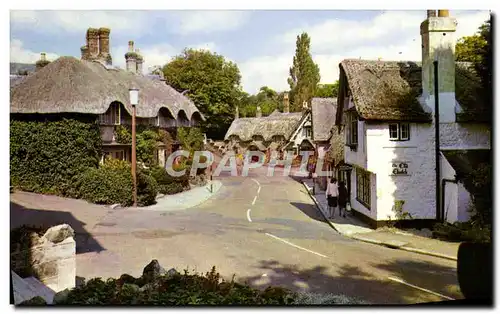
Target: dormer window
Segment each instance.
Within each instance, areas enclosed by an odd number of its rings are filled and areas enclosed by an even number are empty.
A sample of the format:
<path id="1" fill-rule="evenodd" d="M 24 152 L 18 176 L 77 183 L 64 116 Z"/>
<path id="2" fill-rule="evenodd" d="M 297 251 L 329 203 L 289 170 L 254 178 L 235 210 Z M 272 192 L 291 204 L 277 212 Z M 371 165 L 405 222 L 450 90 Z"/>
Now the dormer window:
<path id="1" fill-rule="evenodd" d="M 410 138 L 410 128 L 408 123 L 390 123 L 389 126 L 389 137 L 391 141 L 408 141 Z"/>
<path id="2" fill-rule="evenodd" d="M 120 123 L 120 113 L 121 107 L 120 109 L 120 104 L 115 102 L 110 105 L 107 111 L 99 116 L 99 123 L 102 125 L 119 125 Z"/>

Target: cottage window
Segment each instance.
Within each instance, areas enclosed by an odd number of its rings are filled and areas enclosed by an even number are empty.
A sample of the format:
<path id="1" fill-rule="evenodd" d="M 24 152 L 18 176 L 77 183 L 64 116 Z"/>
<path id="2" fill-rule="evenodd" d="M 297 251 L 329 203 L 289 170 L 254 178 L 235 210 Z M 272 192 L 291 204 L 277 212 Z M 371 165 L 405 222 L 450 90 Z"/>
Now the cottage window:
<path id="1" fill-rule="evenodd" d="M 111 158 L 121 160 L 126 160 L 126 158 L 124 150 L 117 150 L 113 151 L 105 151 L 104 154 L 104 159 L 111 157 Z"/>
<path id="2" fill-rule="evenodd" d="M 369 209 L 370 209 L 371 199 L 371 191 L 370 172 L 365 171 L 365 170 L 360 168 L 356 168 L 356 197 L 359 202 Z"/>
<path id="3" fill-rule="evenodd" d="M 120 120 L 120 113 L 121 109 L 119 103 L 112 103 L 109 107 L 106 113 L 102 114 L 99 116 L 99 120 L 100 124 L 105 125 L 119 125 L 121 121 Z"/>
<path id="4" fill-rule="evenodd" d="M 356 146 L 358 143 L 358 120 L 355 114 L 351 113 L 347 113 L 346 118 L 346 141 L 347 145 L 352 146 Z"/>
<path id="5" fill-rule="evenodd" d="M 389 125 L 389 132 L 390 140 L 393 141 L 406 141 L 410 139 L 410 128 L 408 123 L 392 123 L 390 124 Z"/>

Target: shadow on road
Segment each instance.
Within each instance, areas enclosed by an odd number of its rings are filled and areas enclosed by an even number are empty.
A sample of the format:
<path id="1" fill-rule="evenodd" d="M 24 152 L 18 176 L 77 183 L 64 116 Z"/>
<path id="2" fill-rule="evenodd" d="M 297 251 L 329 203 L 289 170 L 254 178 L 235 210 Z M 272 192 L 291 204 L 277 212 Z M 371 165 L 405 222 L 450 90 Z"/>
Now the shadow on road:
<path id="1" fill-rule="evenodd" d="M 297 291 L 304 291 L 316 293 L 331 293 L 337 295 L 343 295 L 361 300 L 373 304 L 407 304 L 440 301 L 446 300 L 429 293 L 390 280 L 386 277 L 377 277 L 352 265 L 343 265 L 337 268 L 335 276 L 327 272 L 327 267 L 319 266 L 308 269 L 300 269 L 294 265 L 285 265 L 273 260 L 261 260 L 255 268 L 262 269 L 263 275 L 239 278 L 239 280 L 257 288 L 265 288 L 269 286 L 281 286 Z M 384 270 L 389 270 L 395 276 L 413 284 L 431 290 L 456 299 L 464 298 L 459 291 L 458 285 L 454 269 L 433 263 L 404 260 L 393 260 L 386 263 L 372 266 Z"/>
<path id="2" fill-rule="evenodd" d="M 322 215 L 321 215 L 316 207 L 316 205 L 304 203 L 294 202 L 289 203 L 294 206 L 305 214 L 310 218 L 319 221 L 324 222 L 324 219 Z"/>
<path id="3" fill-rule="evenodd" d="M 76 253 L 100 252 L 105 250 L 96 239 L 84 229 L 84 223 L 74 217 L 72 213 L 63 211 L 27 208 L 11 201 L 10 204 L 10 226 L 11 230 L 17 227 L 24 225 L 39 227 L 46 229 L 61 224 L 68 224 L 75 230 Z"/>

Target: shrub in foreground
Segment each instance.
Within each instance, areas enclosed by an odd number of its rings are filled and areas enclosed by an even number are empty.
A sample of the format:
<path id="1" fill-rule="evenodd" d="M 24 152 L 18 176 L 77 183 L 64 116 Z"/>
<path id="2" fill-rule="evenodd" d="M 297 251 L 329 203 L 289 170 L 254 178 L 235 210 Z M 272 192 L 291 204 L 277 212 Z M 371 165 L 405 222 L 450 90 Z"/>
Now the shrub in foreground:
<path id="1" fill-rule="evenodd" d="M 56 295 L 57 305 L 161 305 L 165 306 L 188 305 L 270 305 L 325 304 L 351 304 L 364 303 L 359 300 L 343 296 L 337 296 L 329 294 L 324 295 L 311 293 L 296 293 L 281 287 L 269 287 L 264 290 L 255 289 L 245 284 L 235 283 L 234 278 L 230 281 L 223 280 L 215 268 L 203 275 L 198 273 L 190 274 L 186 269 L 182 275 L 174 269 L 166 271 L 159 265 L 158 261 L 154 260 L 144 268 L 143 274 L 139 279 L 124 273 L 120 278 L 103 280 L 99 278 L 92 279 L 80 286 L 69 291 L 62 293 L 63 298 Z"/>

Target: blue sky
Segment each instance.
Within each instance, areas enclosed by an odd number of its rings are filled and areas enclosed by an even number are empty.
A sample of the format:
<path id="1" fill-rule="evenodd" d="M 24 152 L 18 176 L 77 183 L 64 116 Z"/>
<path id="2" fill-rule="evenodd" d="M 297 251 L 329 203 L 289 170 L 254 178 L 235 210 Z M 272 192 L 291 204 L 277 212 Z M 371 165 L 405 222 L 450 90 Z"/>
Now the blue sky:
<path id="1" fill-rule="evenodd" d="M 320 68 L 322 82 L 330 83 L 338 78 L 338 63 L 344 58 L 355 58 L 391 60 L 421 60 L 419 26 L 425 17 L 425 10 L 413 11 L 280 11 L 269 11 L 10 11 L 11 39 L 11 62 L 35 62 L 39 57 L 40 52 L 46 52 L 50 60 L 65 55 L 80 57 L 80 47 L 85 44 L 85 32 L 88 27 L 111 27 L 110 42 L 114 65 L 124 67 L 124 54 L 129 40 L 133 40 L 145 57 L 146 67 L 164 64 L 186 47 L 203 48 L 216 52 L 237 63 L 241 73 L 243 89 L 250 93 L 256 92 L 260 86 L 268 86 L 277 90 L 287 89 L 286 80 L 295 49 L 295 37 L 303 31 L 307 31 L 311 37 L 311 51 L 314 59 Z M 457 18 L 458 25 L 455 37 L 459 38 L 465 35 L 472 35 L 488 17 L 488 11 L 451 11 L 451 15 Z"/>

